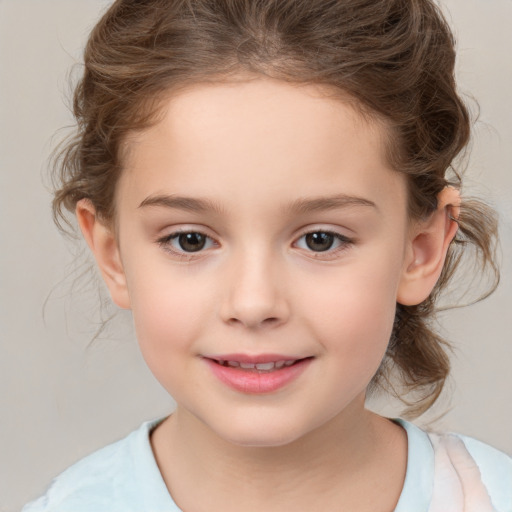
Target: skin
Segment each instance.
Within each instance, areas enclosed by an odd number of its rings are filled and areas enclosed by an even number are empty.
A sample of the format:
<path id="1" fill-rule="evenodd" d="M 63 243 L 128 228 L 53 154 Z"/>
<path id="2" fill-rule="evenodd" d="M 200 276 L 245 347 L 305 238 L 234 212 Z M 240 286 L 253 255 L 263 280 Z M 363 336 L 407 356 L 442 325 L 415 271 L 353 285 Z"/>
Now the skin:
<path id="1" fill-rule="evenodd" d="M 167 99 L 158 122 L 142 133 L 134 134 L 127 143 L 123 174 L 116 189 L 116 223 L 108 226 L 97 219 L 93 205 L 85 199 L 77 205 L 77 217 L 116 304 L 132 310 L 138 341 L 149 368 L 177 402 L 177 410 L 154 431 L 151 440 L 156 459 L 169 490 L 179 506 L 188 511 L 224 510 L 266 511 L 311 510 L 393 511 L 404 483 L 408 440 L 399 426 L 364 409 L 365 390 L 384 356 L 392 328 L 396 303 L 416 304 L 427 298 L 442 270 L 446 250 L 457 228 L 447 215 L 455 198 L 450 190 L 440 197 L 440 208 L 428 219 L 411 223 L 407 213 L 407 193 L 405 179 L 389 167 L 384 156 L 385 125 L 363 119 L 348 103 L 325 97 L 317 87 L 292 85 L 266 78 L 242 82 L 198 85 Z M 234 391 L 215 377 L 202 356 L 228 353 L 289 355 L 291 359 L 309 357 L 313 359 L 299 378 L 275 392 L 257 395 Z M 208 239 L 203 250 L 188 254 L 172 235 L 178 230 L 203 233 Z M 334 232 L 342 237 L 324 252 L 308 246 L 305 233 Z M 338 206 L 294 211 L 292 204 L 337 195 Z M 205 200 L 216 206 L 205 210 L 191 209 L 191 202 L 170 203 L 177 196 Z"/>

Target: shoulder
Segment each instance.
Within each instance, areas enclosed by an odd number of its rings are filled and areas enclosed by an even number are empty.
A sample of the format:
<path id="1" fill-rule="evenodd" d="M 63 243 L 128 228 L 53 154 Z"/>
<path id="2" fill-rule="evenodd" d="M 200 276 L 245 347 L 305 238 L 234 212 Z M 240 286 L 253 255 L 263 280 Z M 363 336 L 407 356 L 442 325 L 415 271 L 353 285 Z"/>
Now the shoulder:
<path id="1" fill-rule="evenodd" d="M 450 434 L 461 440 L 471 457 L 475 462 L 479 469 L 482 481 L 487 489 L 498 511 L 505 510 L 508 512 L 512 512 L 512 457 L 498 450 L 491 446 L 473 438 L 458 434 Z"/>
<path id="2" fill-rule="evenodd" d="M 454 469 L 466 500 L 471 496 L 472 500 L 479 503 L 489 499 L 493 510 L 500 512 L 512 512 L 512 458 L 506 454 L 482 442 L 470 437 L 455 433 L 441 434 L 430 433 L 429 436 L 433 444 L 438 461 L 436 468 L 446 483 L 447 467 Z"/>
<path id="3" fill-rule="evenodd" d="M 491 446 L 473 438 L 459 434 L 449 434 L 455 436 L 462 440 L 466 448 L 473 458 L 478 464 L 482 472 L 482 475 L 486 474 L 496 476 L 504 476 L 504 470 L 507 476 L 512 476 L 512 457 L 497 449 Z M 512 486 L 512 478 L 508 481 Z"/>
<path id="4" fill-rule="evenodd" d="M 412 510 L 435 512 L 459 512 L 463 511 L 494 512 L 512 512 L 512 457 L 480 441 L 463 435 L 452 433 L 437 433 L 423 430 L 409 422 L 401 419 L 394 419 L 407 431 L 408 443 L 408 456 L 406 476 L 403 491 L 395 512 L 408 512 Z"/>
<path id="5" fill-rule="evenodd" d="M 121 512 L 139 510 L 144 501 L 145 477 L 152 478 L 151 471 L 159 472 L 151 452 L 148 433 L 155 422 L 147 422 L 123 439 L 107 446 L 82 459 L 55 478 L 46 493 L 40 498 L 26 505 L 21 512 Z"/>
<path id="6" fill-rule="evenodd" d="M 79 512 L 83 510 L 102 510 L 112 492 L 120 487 L 127 487 L 127 478 L 129 474 L 130 458 L 130 445 L 133 441 L 134 432 L 124 439 L 103 448 L 84 458 L 70 467 L 53 480 L 45 495 L 25 507 L 22 512 L 39 512 L 46 511 L 57 512 L 65 509 Z"/>

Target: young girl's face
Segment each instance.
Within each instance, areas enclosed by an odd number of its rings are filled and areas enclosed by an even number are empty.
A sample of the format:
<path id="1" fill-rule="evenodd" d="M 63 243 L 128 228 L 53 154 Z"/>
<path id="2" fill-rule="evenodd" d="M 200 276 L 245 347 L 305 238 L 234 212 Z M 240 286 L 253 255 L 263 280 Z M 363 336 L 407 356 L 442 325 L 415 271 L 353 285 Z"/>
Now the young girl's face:
<path id="1" fill-rule="evenodd" d="M 154 375 L 176 400 L 181 421 L 198 422 L 225 440 L 245 445 L 268 446 L 289 443 L 332 421 L 358 417 L 363 411 L 365 389 L 382 361 L 392 329 L 396 303 L 407 264 L 408 230 L 405 178 L 387 167 L 383 147 L 384 127 L 362 119 L 348 104 L 321 96 L 313 86 L 298 87 L 266 78 L 240 83 L 198 85 L 167 100 L 159 123 L 129 140 L 125 166 L 116 194 L 116 225 L 121 265 L 111 292 L 118 305 L 131 308 L 142 353 Z M 260 369 L 236 367 L 240 364 L 263 364 Z"/>

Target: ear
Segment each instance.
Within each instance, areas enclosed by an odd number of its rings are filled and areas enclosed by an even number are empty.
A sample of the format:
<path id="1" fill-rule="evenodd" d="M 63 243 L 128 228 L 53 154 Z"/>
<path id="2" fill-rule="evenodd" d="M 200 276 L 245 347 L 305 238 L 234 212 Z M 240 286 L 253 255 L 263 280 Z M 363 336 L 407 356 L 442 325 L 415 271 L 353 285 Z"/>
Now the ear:
<path id="1" fill-rule="evenodd" d="M 416 305 L 427 299 L 441 275 L 449 246 L 456 234 L 458 227 L 457 221 L 460 209 L 460 193 L 452 187 L 447 187 L 438 195 L 438 207 L 428 219 L 418 221 L 412 230 L 408 244 L 402 277 L 399 286 L 397 296 L 397 302 L 403 305 Z"/>
<path id="2" fill-rule="evenodd" d="M 126 281 L 117 241 L 114 234 L 110 228 L 98 218 L 94 207 L 90 200 L 86 199 L 81 199 L 76 206 L 76 215 L 80 228 L 85 239 L 95 258 L 104 280 L 110 292 L 113 301 L 120 307 L 124 309 L 130 309 L 130 304 Z"/>

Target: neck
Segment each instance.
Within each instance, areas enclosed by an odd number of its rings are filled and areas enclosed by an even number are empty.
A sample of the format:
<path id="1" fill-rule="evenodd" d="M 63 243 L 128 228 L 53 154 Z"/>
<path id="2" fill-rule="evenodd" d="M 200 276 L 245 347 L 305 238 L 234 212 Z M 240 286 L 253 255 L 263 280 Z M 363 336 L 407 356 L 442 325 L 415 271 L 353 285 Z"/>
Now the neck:
<path id="1" fill-rule="evenodd" d="M 249 511 L 313 510 L 330 509 L 326 503 L 340 502 L 342 495 L 344 504 L 352 503 L 348 510 L 364 510 L 359 507 L 361 500 L 355 495 L 368 493 L 364 488 L 368 483 L 376 487 L 371 473 L 389 464 L 390 448 L 396 451 L 396 445 L 391 439 L 398 439 L 400 427 L 364 409 L 364 396 L 333 419 L 315 430 L 286 445 L 269 447 L 251 447 L 234 444 L 219 437 L 197 418 L 180 408 L 155 430 L 152 439 L 153 449 L 165 482 L 178 505 L 185 510 L 211 510 L 211 502 L 217 503 L 216 509 L 226 511 L 243 509 Z M 390 501 L 397 501 L 405 471 L 404 463 L 397 494 Z M 318 506 L 323 498 L 326 504 L 324 508 Z M 196 482 L 201 482 L 200 498 Z M 381 480 L 385 486 L 390 484 L 387 479 Z"/>

